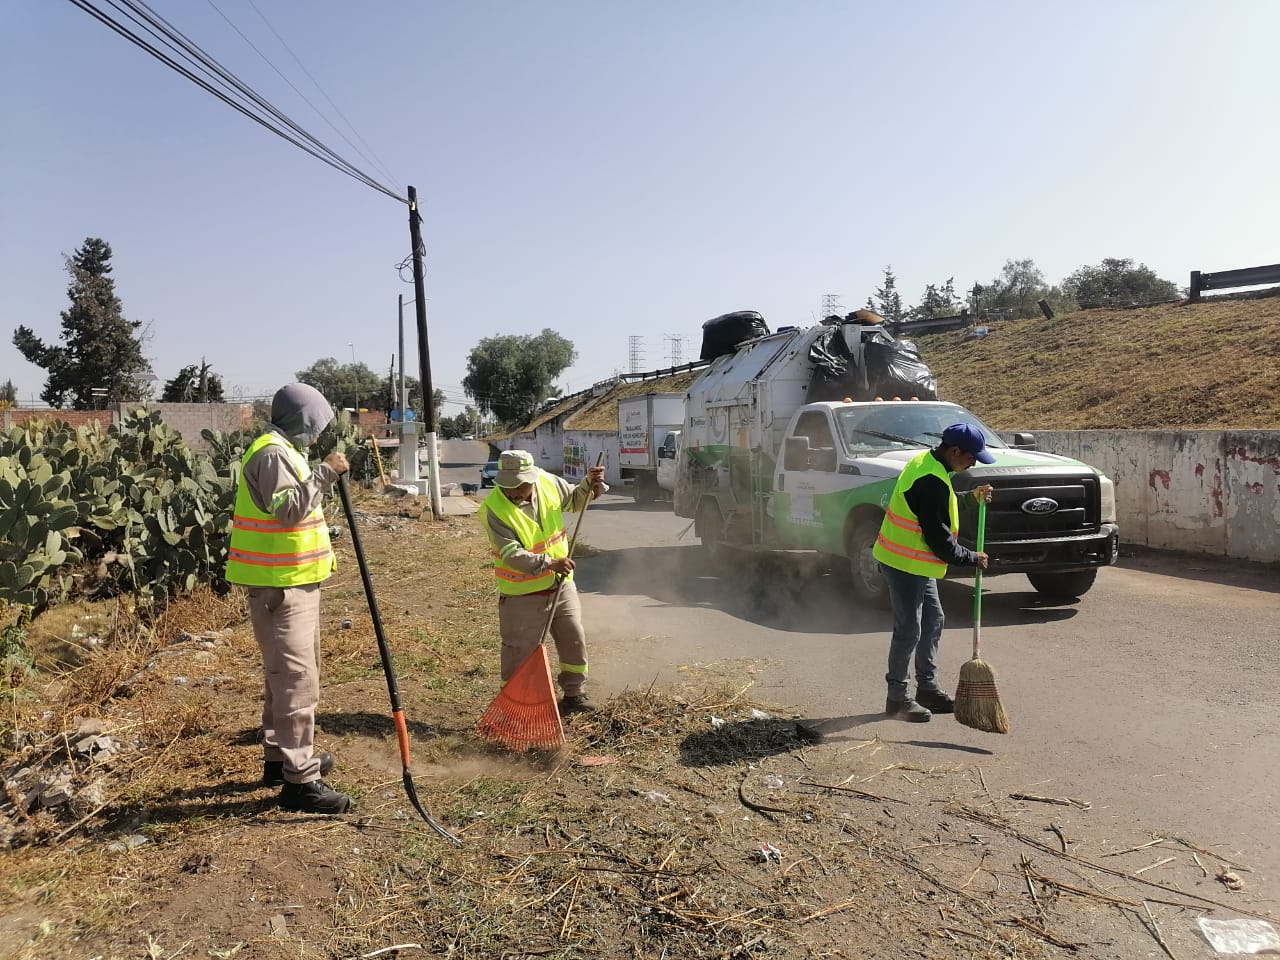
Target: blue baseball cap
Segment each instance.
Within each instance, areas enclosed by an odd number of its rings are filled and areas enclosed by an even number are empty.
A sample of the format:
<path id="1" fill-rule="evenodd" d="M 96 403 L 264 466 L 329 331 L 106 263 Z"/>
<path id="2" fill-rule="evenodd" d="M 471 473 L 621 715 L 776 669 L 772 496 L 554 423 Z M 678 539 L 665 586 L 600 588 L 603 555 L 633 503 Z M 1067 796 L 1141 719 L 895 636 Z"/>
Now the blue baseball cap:
<path id="1" fill-rule="evenodd" d="M 980 462 L 986 464 L 993 464 L 996 458 L 987 450 L 982 432 L 970 424 L 964 423 L 959 423 L 948 427 L 943 431 L 941 440 L 943 444 L 953 446 L 973 455 Z"/>

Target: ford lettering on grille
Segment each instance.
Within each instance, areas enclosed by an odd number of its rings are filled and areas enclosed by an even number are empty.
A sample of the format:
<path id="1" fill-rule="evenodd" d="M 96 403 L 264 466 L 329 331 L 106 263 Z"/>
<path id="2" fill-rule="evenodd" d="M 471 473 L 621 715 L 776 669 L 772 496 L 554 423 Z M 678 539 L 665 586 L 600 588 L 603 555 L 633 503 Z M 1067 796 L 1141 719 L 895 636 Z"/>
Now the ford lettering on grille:
<path id="1" fill-rule="evenodd" d="M 1021 506 L 1021 510 L 1027 514 L 1039 516 L 1046 516 L 1051 515 L 1058 511 L 1059 505 L 1056 500 L 1046 497 L 1039 497 L 1025 501 Z"/>

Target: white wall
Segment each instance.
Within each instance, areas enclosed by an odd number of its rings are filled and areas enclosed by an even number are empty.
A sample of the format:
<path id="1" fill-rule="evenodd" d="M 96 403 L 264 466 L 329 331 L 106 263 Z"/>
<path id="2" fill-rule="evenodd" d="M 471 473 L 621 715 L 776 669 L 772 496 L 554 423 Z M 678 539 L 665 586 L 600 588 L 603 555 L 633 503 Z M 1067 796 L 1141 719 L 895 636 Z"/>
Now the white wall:
<path id="1" fill-rule="evenodd" d="M 1159 548 L 1193 551 L 1259 561 L 1280 562 L 1280 431 L 1036 431 L 1038 449 L 1079 459 L 1100 469 L 1116 483 L 1118 519 L 1122 541 Z"/>
<path id="2" fill-rule="evenodd" d="M 564 444 L 568 447 L 577 447 L 582 453 L 580 463 L 590 466 L 594 465 L 599 454 L 603 451 L 606 483 L 620 488 L 621 480 L 619 469 L 620 443 L 618 431 L 593 431 L 569 430 L 564 433 Z M 579 480 L 583 477 L 580 466 L 565 466 L 564 475 L 566 479 Z"/>

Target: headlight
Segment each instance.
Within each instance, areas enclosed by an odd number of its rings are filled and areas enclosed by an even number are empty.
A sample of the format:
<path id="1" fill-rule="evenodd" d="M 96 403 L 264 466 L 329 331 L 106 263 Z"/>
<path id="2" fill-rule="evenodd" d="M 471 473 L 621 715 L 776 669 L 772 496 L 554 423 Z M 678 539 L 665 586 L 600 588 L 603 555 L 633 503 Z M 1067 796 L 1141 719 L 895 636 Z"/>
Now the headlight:
<path id="1" fill-rule="evenodd" d="M 1113 481 L 1104 475 L 1099 475 L 1101 486 L 1100 491 L 1101 523 L 1116 523 L 1116 510 L 1115 487 Z"/>

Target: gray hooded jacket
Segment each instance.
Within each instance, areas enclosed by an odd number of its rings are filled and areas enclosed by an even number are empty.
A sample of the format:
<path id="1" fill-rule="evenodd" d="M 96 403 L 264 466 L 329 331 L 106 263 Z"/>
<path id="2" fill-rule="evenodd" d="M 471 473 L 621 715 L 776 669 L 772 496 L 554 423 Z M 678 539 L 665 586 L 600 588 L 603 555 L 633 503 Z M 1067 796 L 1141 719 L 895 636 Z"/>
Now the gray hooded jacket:
<path id="1" fill-rule="evenodd" d="M 337 473 L 323 463 L 314 468 L 310 478 L 304 481 L 287 458 L 272 444 L 258 451 L 245 466 L 242 478 L 256 507 L 287 525 L 296 524 L 309 515 L 337 480 Z M 333 410 L 320 392 L 307 384 L 293 383 L 281 388 L 273 398 L 269 429 L 303 454 L 334 418 Z"/>

